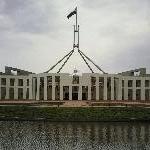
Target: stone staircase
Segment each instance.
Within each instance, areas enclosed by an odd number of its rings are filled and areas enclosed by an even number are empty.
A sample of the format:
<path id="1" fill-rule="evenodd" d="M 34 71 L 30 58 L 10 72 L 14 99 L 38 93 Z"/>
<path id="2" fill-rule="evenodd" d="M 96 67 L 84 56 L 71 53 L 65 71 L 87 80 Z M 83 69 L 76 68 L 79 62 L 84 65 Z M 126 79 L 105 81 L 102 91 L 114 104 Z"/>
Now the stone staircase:
<path id="1" fill-rule="evenodd" d="M 88 103 L 85 101 L 75 100 L 77 101 L 73 100 L 67 100 L 69 101 L 65 101 L 65 103 L 61 106 L 64 107 L 89 107 Z"/>

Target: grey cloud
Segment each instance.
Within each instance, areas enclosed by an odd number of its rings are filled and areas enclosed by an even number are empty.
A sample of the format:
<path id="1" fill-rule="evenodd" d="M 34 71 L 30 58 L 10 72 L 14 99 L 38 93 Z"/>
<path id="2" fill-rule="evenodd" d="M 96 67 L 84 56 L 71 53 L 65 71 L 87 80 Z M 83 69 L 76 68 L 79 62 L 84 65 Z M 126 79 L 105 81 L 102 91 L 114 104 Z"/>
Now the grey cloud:
<path id="1" fill-rule="evenodd" d="M 1 15 L 7 16 L 14 24 L 14 26 L 12 26 L 13 30 L 15 30 L 19 32 L 23 32 L 40 33 L 49 31 L 53 32 L 55 29 L 57 32 L 57 19 L 56 19 L 58 15 L 56 10 L 55 9 L 55 5 L 54 1 L 48 1 L 45 3 L 41 1 L 29 0 L 5 0 L 4 7 L 1 13 Z"/>
<path id="2" fill-rule="evenodd" d="M 139 7 L 137 8 L 142 8 L 143 5 L 145 5 L 145 6 L 150 4 L 150 1 L 148 0 L 131 0 L 133 1 L 129 0 L 122 0 L 124 1 L 120 0 L 91 0 L 93 1 L 89 0 L 81 0 L 81 4 L 82 6 L 93 10 L 94 12 L 96 8 L 97 9 L 99 9 L 100 10 L 108 8 L 113 9 L 113 8 L 117 9 L 116 8 L 118 9 L 120 6 L 120 8 L 125 7 L 128 9 L 130 9 L 132 6 L 133 11 L 134 10 L 133 6 L 136 6 L 136 8 Z"/>
<path id="3" fill-rule="evenodd" d="M 142 38 L 142 37 L 137 41 L 135 43 L 131 43 L 125 47 L 123 48 L 110 59 L 113 60 L 110 64 L 111 64 L 111 67 L 109 69 L 115 70 L 115 72 L 119 72 L 124 71 L 128 69 L 138 68 L 142 67 L 146 67 L 149 71 L 150 69 L 149 61 L 150 59 L 150 46 L 149 39 L 150 41 L 150 36 L 144 37 L 144 41 Z M 108 62 L 109 64 L 109 61 Z"/>

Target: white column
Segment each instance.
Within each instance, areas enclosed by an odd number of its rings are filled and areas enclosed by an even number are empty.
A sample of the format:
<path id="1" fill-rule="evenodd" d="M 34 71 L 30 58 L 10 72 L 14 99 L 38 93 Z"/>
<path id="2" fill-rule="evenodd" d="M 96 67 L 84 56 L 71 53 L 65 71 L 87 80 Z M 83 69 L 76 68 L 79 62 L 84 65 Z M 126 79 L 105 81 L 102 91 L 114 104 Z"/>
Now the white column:
<path id="1" fill-rule="evenodd" d="M 99 100 L 99 77 L 96 77 L 96 100 Z"/>
<path id="2" fill-rule="evenodd" d="M 72 86 L 70 84 L 69 89 L 69 100 L 72 100 Z"/>
<path id="3" fill-rule="evenodd" d="M 47 77 L 48 76 L 44 77 L 44 100 L 47 100 Z"/>
<path id="4" fill-rule="evenodd" d="M 32 76 L 29 76 L 29 98 L 31 100 L 31 99 L 36 99 L 36 97 L 33 98 L 32 88 L 33 89 L 33 83 L 32 83 L 33 81 L 32 81 Z M 35 78 L 34 78 L 34 82 L 35 82 Z M 34 88 L 35 88 L 35 84 L 34 84 Z M 35 93 L 34 93 L 34 96 L 35 96 Z M 34 91 L 35 92 L 35 91 Z"/>
<path id="5" fill-rule="evenodd" d="M 63 87 L 64 86 L 60 85 L 60 100 L 63 100 Z"/>
<path id="6" fill-rule="evenodd" d="M 136 79 L 134 77 L 133 82 L 133 100 L 136 100 Z"/>
<path id="7" fill-rule="evenodd" d="M 0 79 L 0 101 L 1 99 L 1 77 Z"/>
<path id="8" fill-rule="evenodd" d="M 40 94 L 39 96 L 40 92 L 40 77 L 37 77 L 37 87 L 36 100 L 39 100 L 40 96 L 39 98 Z"/>
<path id="9" fill-rule="evenodd" d="M 145 78 L 142 78 L 141 81 L 141 100 L 145 100 Z"/>
<path id="10" fill-rule="evenodd" d="M 80 84 L 78 92 L 78 100 L 82 100 L 82 86 Z"/>
<path id="11" fill-rule="evenodd" d="M 119 77 L 118 86 L 118 98 L 116 99 L 121 100 L 122 100 L 122 79 L 123 78 Z"/>
<path id="12" fill-rule="evenodd" d="M 52 76 L 52 100 L 55 100 L 55 76 Z"/>
<path id="13" fill-rule="evenodd" d="M 88 85 L 88 100 L 91 100 L 91 85 L 92 84 Z"/>
<path id="14" fill-rule="evenodd" d="M 107 100 L 107 77 L 105 75 L 104 80 L 104 100 Z"/>
<path id="15" fill-rule="evenodd" d="M 15 78 L 14 89 L 14 99 L 18 99 L 18 78 Z"/>
<path id="16" fill-rule="evenodd" d="M 27 78 L 24 78 L 23 81 L 23 99 L 26 99 L 27 86 Z"/>
<path id="17" fill-rule="evenodd" d="M 114 100 L 114 77 L 111 77 L 111 100 Z"/>
<path id="18" fill-rule="evenodd" d="M 6 78 L 6 94 L 5 99 L 9 99 L 9 90 L 10 82 L 10 78 Z"/>
<path id="19" fill-rule="evenodd" d="M 128 79 L 125 78 L 124 81 L 124 100 L 128 100 Z"/>

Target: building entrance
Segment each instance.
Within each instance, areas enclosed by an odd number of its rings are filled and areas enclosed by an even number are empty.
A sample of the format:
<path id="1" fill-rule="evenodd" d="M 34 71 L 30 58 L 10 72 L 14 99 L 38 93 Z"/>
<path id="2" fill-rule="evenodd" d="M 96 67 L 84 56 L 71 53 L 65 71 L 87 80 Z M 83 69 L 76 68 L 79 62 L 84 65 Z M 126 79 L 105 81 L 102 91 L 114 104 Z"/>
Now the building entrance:
<path id="1" fill-rule="evenodd" d="M 78 93 L 72 93 L 72 100 L 78 100 Z"/>
<path id="2" fill-rule="evenodd" d="M 78 100 L 78 95 L 79 87 L 77 86 L 73 86 L 72 89 L 72 100 Z"/>

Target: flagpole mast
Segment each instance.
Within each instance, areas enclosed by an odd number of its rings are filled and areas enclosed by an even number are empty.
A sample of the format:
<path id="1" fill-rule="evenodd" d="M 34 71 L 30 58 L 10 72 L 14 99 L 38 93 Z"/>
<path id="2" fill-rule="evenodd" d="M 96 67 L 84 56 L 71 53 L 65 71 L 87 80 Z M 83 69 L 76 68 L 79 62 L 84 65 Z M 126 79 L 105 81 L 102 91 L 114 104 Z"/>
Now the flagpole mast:
<path id="1" fill-rule="evenodd" d="M 78 26 L 77 21 L 77 6 L 76 9 L 76 32 L 78 29 L 77 24 Z"/>

